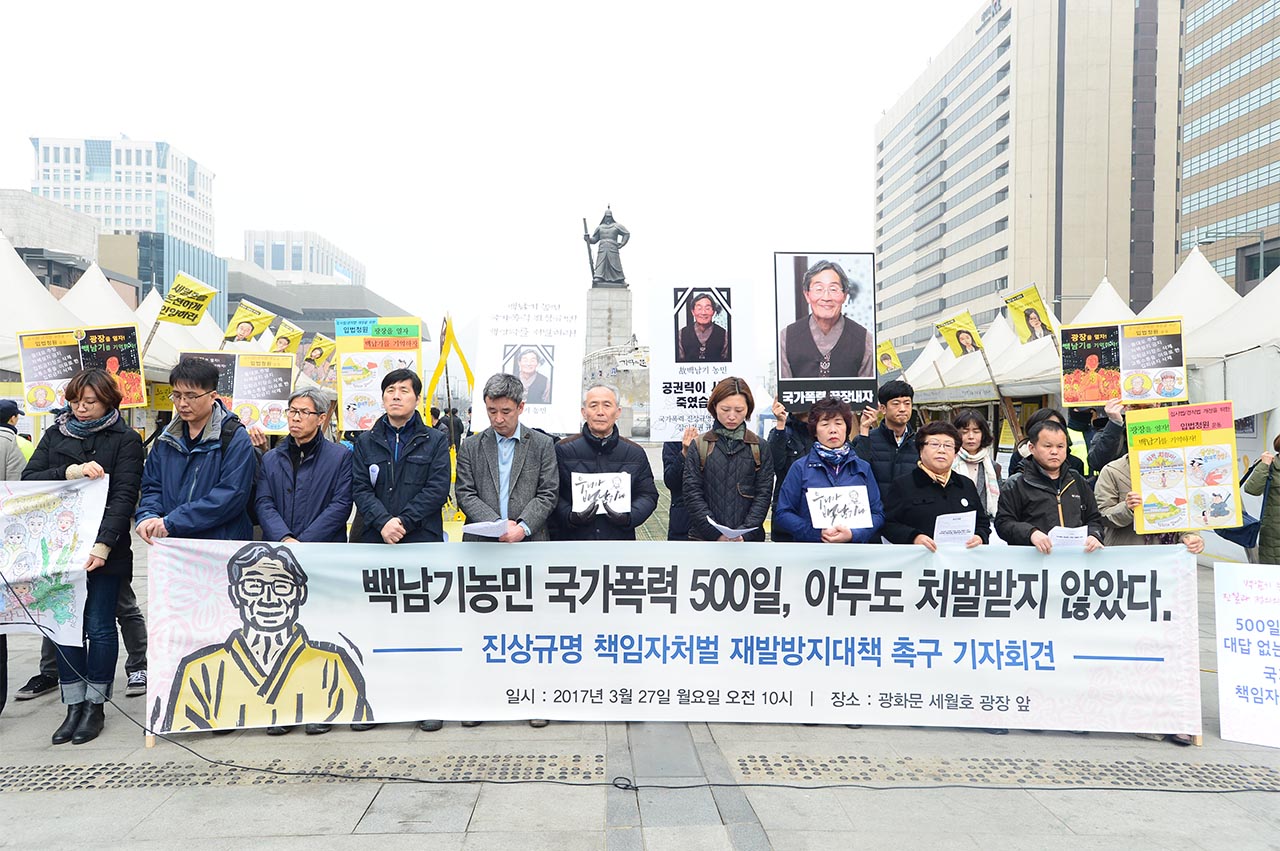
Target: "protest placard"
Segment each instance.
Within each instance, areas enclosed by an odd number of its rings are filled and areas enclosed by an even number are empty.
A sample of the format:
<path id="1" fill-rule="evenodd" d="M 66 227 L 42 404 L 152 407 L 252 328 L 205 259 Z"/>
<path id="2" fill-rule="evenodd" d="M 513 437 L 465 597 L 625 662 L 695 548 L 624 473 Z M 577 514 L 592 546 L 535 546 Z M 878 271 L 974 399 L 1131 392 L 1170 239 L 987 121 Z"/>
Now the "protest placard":
<path id="1" fill-rule="evenodd" d="M 183 273 L 179 272 L 170 286 L 157 317 L 157 322 L 163 321 L 186 326 L 197 325 L 218 291 Z"/>
<path id="2" fill-rule="evenodd" d="M 415 317 L 343 318 L 336 320 L 335 358 L 338 362 L 337 381 L 340 429 L 344 431 L 368 431 L 383 413 L 381 385 L 382 378 L 388 373 L 401 368 L 409 369 L 421 377 L 421 320 Z"/>
<path id="3" fill-rule="evenodd" d="M 712 420 L 707 408 L 708 397 L 715 385 L 726 377 L 751 373 L 747 355 L 750 347 L 736 344 L 735 335 L 739 329 L 752 327 L 748 318 L 749 299 L 743 299 L 744 304 L 735 304 L 733 287 L 708 287 L 664 288 L 667 297 L 651 299 L 653 328 L 664 329 L 650 352 L 650 437 L 655 441 L 680 440 L 687 426 L 694 426 L 701 432 L 710 428 Z"/>
<path id="4" fill-rule="evenodd" d="M 1105 325 L 1063 325 L 1061 331 L 1062 393 L 1063 403 L 1065 407 L 1100 406 L 1109 400 L 1120 398 L 1120 332 L 1118 324 Z"/>
<path id="5" fill-rule="evenodd" d="M 291 391 L 294 359 L 290 354 L 261 354 L 239 353 L 236 358 L 235 367 L 233 411 L 247 428 L 258 424 L 269 434 L 285 434 L 289 432 L 285 412 Z"/>
<path id="6" fill-rule="evenodd" d="M 1043 338 L 1053 336 L 1052 314 L 1046 308 L 1037 287 L 1032 285 L 1004 299 L 1012 326 L 1019 340 L 1024 344 Z"/>
<path id="7" fill-rule="evenodd" d="M 630 511 L 631 501 L 631 473 L 623 472 L 597 474 L 576 472 L 571 473 L 572 503 L 572 511 L 579 512 L 594 504 L 596 508 L 595 514 L 606 514 L 606 506 L 616 513 L 626 513 Z"/>
<path id="8" fill-rule="evenodd" d="M 1214 586 L 1218 699 L 1221 737 L 1225 740 L 1257 744 L 1280 748 L 1280 683 L 1278 671 L 1280 656 L 1280 581 L 1276 566 L 1220 562 L 1214 564 Z"/>
<path id="9" fill-rule="evenodd" d="M 968 310 L 946 320 L 936 323 L 935 327 L 944 340 L 954 356 L 959 357 L 980 352 L 982 348 L 982 342 L 976 324 Z"/>
<path id="10" fill-rule="evenodd" d="M 1137 322 L 1128 322 L 1121 325 L 1120 346 L 1121 400 L 1127 402 L 1158 400 L 1164 402 L 1187 401 L 1187 390 L 1181 320 L 1176 318 Z"/>
<path id="11" fill-rule="evenodd" d="M 224 341 L 241 342 L 257 339 L 260 335 L 266 331 L 272 321 L 276 318 L 275 314 L 246 300 L 241 300 L 238 305 L 224 332 Z"/>
<path id="12" fill-rule="evenodd" d="M 877 345 L 876 354 L 878 373 L 882 375 L 902 368 L 901 361 L 891 340 L 885 339 Z"/>
<path id="13" fill-rule="evenodd" d="M 31 414 L 42 414 L 65 404 L 64 389 L 67 382 L 78 372 L 85 369 L 98 368 L 106 370 L 115 382 L 122 396 L 121 408 L 147 407 L 146 387 L 140 355 L 137 325 L 123 326 L 92 326 L 83 328 L 20 332 L 20 368 L 22 373 L 26 411 Z"/>
<path id="14" fill-rule="evenodd" d="M 872 517 L 868 494 L 866 486 L 856 485 L 852 486 L 822 487 L 808 488 L 805 492 L 813 528 L 826 530 L 837 526 L 849 529 L 872 527 Z"/>

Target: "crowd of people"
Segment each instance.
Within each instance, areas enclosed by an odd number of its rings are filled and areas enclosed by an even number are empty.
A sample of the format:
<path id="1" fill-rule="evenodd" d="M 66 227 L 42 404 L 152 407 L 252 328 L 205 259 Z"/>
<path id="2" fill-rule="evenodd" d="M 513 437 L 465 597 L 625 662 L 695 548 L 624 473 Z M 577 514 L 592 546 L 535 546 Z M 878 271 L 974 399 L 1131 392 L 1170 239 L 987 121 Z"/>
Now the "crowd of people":
<path id="1" fill-rule="evenodd" d="M 645 450 L 619 433 L 619 394 L 607 384 L 592 384 L 583 395 L 581 430 L 560 440 L 521 423 L 529 385 L 517 375 L 494 374 L 482 388 L 488 427 L 469 437 L 455 410 L 431 411 L 434 427 L 420 417 L 422 380 L 408 368 L 388 372 L 381 381 L 383 415 L 348 448 L 325 435 L 335 408 L 320 390 L 298 389 L 287 402 L 288 435 L 272 447 L 261 430 L 248 431 L 217 395 L 217 368 L 202 359 L 183 359 L 170 374 L 175 415 L 146 452 L 141 438 L 121 420 L 119 388 L 104 370 L 85 370 L 67 384 L 67 408 L 56 415 L 26 463 L 15 462 L 10 435 L 18 411 L 0 406 L 0 459 L 5 477 L 47 481 L 110 476 L 106 509 L 87 561 L 88 591 L 81 645 L 46 646 L 39 672 L 15 696 L 25 700 L 59 688 L 67 715 L 52 736 L 53 744 L 89 742 L 100 734 L 118 660 L 117 621 L 124 637 L 128 696 L 146 692 L 146 627 L 131 588 L 131 528 L 148 545 L 164 537 L 280 543 L 354 541 L 384 545 L 445 540 L 441 511 L 451 496 L 450 445 L 458 446 L 454 498 L 469 523 L 506 522 L 498 536 L 464 538 L 514 544 L 527 540 L 631 541 L 658 505 L 658 492 Z M 883 542 L 937 549 L 938 518 L 972 512 L 972 530 L 962 530 L 964 547 L 985 547 L 995 539 L 1052 553 L 1055 528 L 1085 529 L 1085 551 L 1117 544 L 1181 543 L 1196 554 L 1205 544 L 1197 534 L 1139 535 L 1133 525 L 1140 498 L 1130 482 L 1122 405 L 1113 401 L 1096 420 L 1045 408 L 1032 415 L 1007 472 L 995 460 L 992 426 L 976 408 L 958 409 L 950 419 L 917 424 L 913 387 L 899 379 L 880 386 L 876 404 L 856 416 L 848 403 L 831 396 L 794 415 L 774 401 L 775 424 L 763 438 L 748 428 L 757 403 L 747 381 L 733 376 L 716 383 L 707 401 L 713 427 L 702 434 L 692 427 L 662 448 L 663 479 L 672 496 L 667 539 L 718 542 L 763 541 L 770 514 L 772 541 L 834 544 Z M 867 523 L 814 523 L 808 496 L 815 488 L 864 488 Z M 630 477 L 629 502 L 574 502 L 575 482 L 584 474 L 625 474 Z M 1245 485 L 1255 493 L 1280 476 L 1280 460 L 1269 452 Z M 1280 545 L 1280 511 L 1272 508 L 1264 518 L 1262 545 L 1274 560 Z M 267 732 L 284 735 L 297 725 L 282 717 Z M 306 723 L 306 733 L 325 733 L 329 723 Z M 424 719 L 420 730 L 440 730 L 442 719 Z M 268 582 L 238 592 L 272 594 Z"/>

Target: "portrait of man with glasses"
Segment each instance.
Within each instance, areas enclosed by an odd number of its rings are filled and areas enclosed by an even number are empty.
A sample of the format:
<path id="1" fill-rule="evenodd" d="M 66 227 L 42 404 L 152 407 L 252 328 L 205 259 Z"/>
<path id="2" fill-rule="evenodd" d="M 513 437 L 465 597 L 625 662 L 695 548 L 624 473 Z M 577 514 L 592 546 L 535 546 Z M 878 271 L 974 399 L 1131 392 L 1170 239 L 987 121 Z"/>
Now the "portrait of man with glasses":
<path id="1" fill-rule="evenodd" d="M 808 313 L 783 328 L 779 336 L 779 377 L 783 379 L 804 378 L 852 378 L 873 376 L 875 342 L 868 329 L 846 314 L 845 307 L 859 297 L 859 289 L 839 263 L 823 259 L 810 265 L 801 279 L 800 288 Z"/>

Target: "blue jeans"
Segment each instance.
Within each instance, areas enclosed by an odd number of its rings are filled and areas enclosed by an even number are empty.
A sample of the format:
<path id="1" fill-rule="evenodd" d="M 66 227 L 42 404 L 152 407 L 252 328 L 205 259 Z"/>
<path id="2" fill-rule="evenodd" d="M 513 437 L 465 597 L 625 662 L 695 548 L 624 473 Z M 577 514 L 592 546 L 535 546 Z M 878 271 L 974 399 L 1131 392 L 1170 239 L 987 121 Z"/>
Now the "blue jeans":
<path id="1" fill-rule="evenodd" d="M 72 705 L 87 701 L 97 704 L 104 703 L 110 696 L 119 650 L 115 621 L 115 613 L 120 577 L 90 572 L 87 583 L 87 598 L 83 614 L 84 642 L 77 646 L 59 645 L 58 668 L 63 704 Z"/>

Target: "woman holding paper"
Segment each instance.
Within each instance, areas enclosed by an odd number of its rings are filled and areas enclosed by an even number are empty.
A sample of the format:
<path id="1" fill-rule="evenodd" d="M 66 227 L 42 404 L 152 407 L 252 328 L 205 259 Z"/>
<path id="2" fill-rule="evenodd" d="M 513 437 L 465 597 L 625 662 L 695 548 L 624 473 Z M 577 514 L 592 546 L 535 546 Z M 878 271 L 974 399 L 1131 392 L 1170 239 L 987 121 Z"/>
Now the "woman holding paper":
<path id="1" fill-rule="evenodd" d="M 764 541 L 763 524 L 771 504 L 774 473 L 768 445 L 745 426 L 754 409 L 753 394 L 742 378 L 730 377 L 719 382 L 713 389 L 707 406 L 714 419 L 714 428 L 700 436 L 686 449 L 683 479 L 683 498 L 689 517 L 689 539 L 712 541 Z M 740 532 L 730 538 L 723 530 Z"/>
<path id="2" fill-rule="evenodd" d="M 869 464 L 854 453 L 848 440 L 853 424 L 853 413 L 848 403 L 829 396 L 814 404 L 809 413 L 809 430 L 814 442 L 810 452 L 792 465 L 781 488 L 774 524 L 790 534 L 796 542 L 863 543 L 873 541 L 884 520 L 880 492 Z M 825 511 L 815 520 L 810 505 L 832 506 L 829 514 Z M 849 516 L 851 520 L 826 522 L 827 517 L 837 517 L 840 513 Z M 859 510 L 860 505 L 866 508 L 865 513 Z"/>
<path id="3" fill-rule="evenodd" d="M 118 653 L 115 613 L 120 585 L 131 581 L 133 561 L 130 544 L 133 513 L 138 500 L 144 461 L 142 438 L 120 417 L 121 392 L 109 373 L 99 368 L 78 372 L 65 387 L 68 408 L 56 413 L 22 475 L 23 480 L 69 480 L 110 476 L 103 516 L 83 568 L 88 571 L 87 596 L 83 612 L 84 640 L 77 646 L 60 645 L 57 659 L 62 699 L 68 710 L 65 719 L 52 737 L 52 744 L 83 744 L 96 738 L 104 727 L 104 702 L 110 697 Z"/>
<path id="4" fill-rule="evenodd" d="M 950 422 L 929 422 L 915 433 L 915 442 L 921 456 L 916 470 L 895 480 L 886 500 L 883 536 L 893 544 L 917 544 L 935 552 L 939 545 L 953 544 L 971 548 L 987 543 L 990 535 L 990 517 L 974 483 L 965 476 L 956 474 L 953 469 L 961 439 L 959 431 Z"/>

